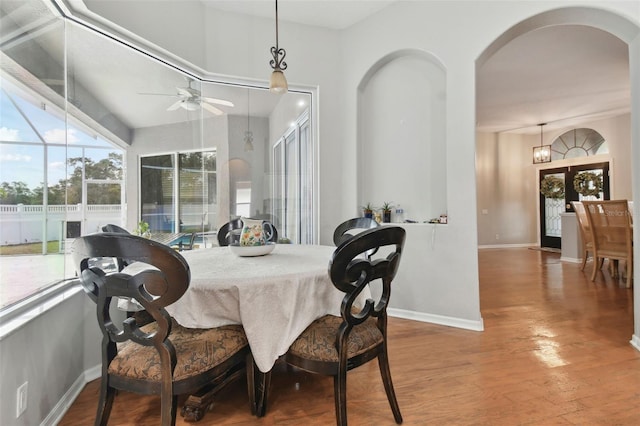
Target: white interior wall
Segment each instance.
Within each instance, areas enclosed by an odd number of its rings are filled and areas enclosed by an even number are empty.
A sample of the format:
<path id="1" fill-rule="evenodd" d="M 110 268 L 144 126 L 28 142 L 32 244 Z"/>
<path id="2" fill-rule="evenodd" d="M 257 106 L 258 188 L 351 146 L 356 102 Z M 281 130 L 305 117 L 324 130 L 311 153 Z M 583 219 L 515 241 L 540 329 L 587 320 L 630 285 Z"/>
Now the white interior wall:
<path id="1" fill-rule="evenodd" d="M 538 206 L 535 197 L 531 194 L 536 194 L 535 169 L 531 162 L 531 137 L 515 134 L 477 133 L 477 140 L 476 180 L 477 196 L 478 245 L 482 246 L 489 245 L 502 245 L 535 244 L 537 233 L 535 218 Z"/>
<path id="2" fill-rule="evenodd" d="M 179 55 L 182 59 L 195 64 L 203 64 L 207 53 L 202 42 L 202 34 L 206 31 L 208 23 L 204 3 L 196 1 L 158 1 L 136 0 L 82 0 L 89 10 L 107 18 L 117 13 L 117 18 L 112 22 L 127 30 L 132 30 L 138 37 L 153 42 L 161 48 Z"/>

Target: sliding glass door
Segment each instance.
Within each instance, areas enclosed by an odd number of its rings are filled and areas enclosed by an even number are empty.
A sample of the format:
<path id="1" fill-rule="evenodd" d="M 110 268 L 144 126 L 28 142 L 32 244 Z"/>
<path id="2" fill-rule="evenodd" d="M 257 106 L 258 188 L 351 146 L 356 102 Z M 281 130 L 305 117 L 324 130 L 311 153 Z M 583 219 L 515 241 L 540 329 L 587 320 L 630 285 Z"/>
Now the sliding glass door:
<path id="1" fill-rule="evenodd" d="M 313 244 L 313 225 L 314 221 L 313 212 L 313 148 L 309 125 L 308 114 L 303 114 L 296 123 L 273 147 L 274 193 L 274 222 L 282 237 L 286 238 L 295 243 L 306 244 Z"/>
<path id="2" fill-rule="evenodd" d="M 211 216 L 215 215 L 217 194 L 216 161 L 216 150 L 165 154 L 140 157 L 140 182 L 141 220 L 148 223 L 152 233 L 205 232 L 210 230 Z"/>

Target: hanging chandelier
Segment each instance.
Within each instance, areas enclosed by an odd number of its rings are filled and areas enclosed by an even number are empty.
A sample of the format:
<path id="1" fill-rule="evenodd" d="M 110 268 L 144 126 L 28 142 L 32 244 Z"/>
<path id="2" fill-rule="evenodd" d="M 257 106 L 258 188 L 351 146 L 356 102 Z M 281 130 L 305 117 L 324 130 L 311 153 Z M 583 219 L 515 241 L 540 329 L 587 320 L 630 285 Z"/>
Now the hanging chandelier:
<path id="1" fill-rule="evenodd" d="M 540 146 L 533 147 L 533 164 L 535 164 L 551 162 L 551 145 L 543 145 L 543 127 L 548 123 L 541 123 L 537 125 L 540 126 Z"/>
<path id="2" fill-rule="evenodd" d="M 273 71 L 270 78 L 270 84 L 269 88 L 272 93 L 281 94 L 288 92 L 288 86 L 286 78 L 283 72 L 288 66 L 284 60 L 286 53 L 285 49 L 279 47 L 278 32 L 278 2 L 275 0 L 276 32 L 276 45 L 271 47 L 270 51 L 273 58 L 270 62 L 270 66 L 272 67 Z"/>

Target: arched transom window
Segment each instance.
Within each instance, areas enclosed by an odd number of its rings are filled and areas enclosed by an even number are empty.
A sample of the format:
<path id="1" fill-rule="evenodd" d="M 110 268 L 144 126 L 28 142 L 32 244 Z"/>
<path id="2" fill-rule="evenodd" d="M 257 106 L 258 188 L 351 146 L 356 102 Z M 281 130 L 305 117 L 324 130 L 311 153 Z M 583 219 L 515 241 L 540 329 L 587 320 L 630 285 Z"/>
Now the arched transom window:
<path id="1" fill-rule="evenodd" d="M 566 132 L 553 141 L 551 148 L 552 161 L 590 156 L 609 152 L 608 145 L 603 137 L 595 130 L 587 128 L 576 128 Z"/>

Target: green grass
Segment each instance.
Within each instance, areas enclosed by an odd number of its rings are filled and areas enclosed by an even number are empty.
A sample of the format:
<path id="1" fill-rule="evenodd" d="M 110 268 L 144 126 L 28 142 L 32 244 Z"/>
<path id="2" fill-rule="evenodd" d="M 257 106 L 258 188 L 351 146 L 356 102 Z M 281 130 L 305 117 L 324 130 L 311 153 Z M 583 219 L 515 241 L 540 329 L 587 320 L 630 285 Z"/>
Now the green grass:
<path id="1" fill-rule="evenodd" d="M 42 254 L 42 243 L 28 243 L 30 244 L 8 245 L 4 246 L 0 246 L 0 255 L 37 255 Z M 59 241 L 55 240 L 56 241 L 49 241 L 47 244 L 47 253 L 59 253 Z"/>

